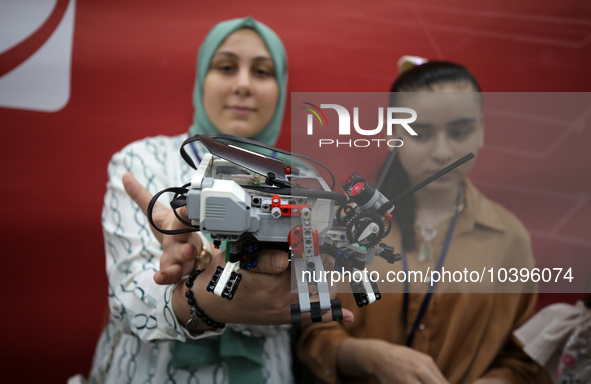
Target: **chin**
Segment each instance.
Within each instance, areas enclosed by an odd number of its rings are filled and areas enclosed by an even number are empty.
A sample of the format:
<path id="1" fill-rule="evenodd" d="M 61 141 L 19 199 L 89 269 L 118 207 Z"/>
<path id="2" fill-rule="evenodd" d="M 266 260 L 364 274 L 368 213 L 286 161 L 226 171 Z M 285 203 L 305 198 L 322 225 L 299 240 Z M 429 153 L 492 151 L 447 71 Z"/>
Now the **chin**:
<path id="1" fill-rule="evenodd" d="M 435 192 L 441 192 L 455 189 L 459 186 L 460 182 L 455 178 L 448 178 L 450 179 L 439 180 L 441 179 L 436 180 L 425 186 L 425 189 Z"/>
<path id="2" fill-rule="evenodd" d="M 225 133 L 236 136 L 245 138 L 249 138 L 253 137 L 258 133 L 257 130 L 249 126 L 245 126 L 244 124 L 239 124 L 241 125 L 234 125 L 230 126 L 228 129 L 223 130 L 223 133 Z"/>

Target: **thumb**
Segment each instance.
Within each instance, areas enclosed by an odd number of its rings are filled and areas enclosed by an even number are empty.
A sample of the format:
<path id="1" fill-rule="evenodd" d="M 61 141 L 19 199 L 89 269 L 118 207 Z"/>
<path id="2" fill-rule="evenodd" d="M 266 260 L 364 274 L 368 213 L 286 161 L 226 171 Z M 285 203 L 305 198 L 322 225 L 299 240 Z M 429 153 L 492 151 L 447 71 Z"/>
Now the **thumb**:
<path id="1" fill-rule="evenodd" d="M 351 323 L 354 321 L 354 316 L 353 312 L 345 308 L 342 308 L 342 312 L 343 318 L 344 319 L 340 321 Z M 331 311 L 329 311 L 322 315 L 322 322 L 329 322 L 333 321 Z"/>
<path id="2" fill-rule="evenodd" d="M 259 252 L 257 256 L 257 267 L 252 270 L 253 272 L 266 273 L 280 273 L 286 270 L 289 265 L 289 261 L 287 253 L 277 250 L 266 249 Z"/>

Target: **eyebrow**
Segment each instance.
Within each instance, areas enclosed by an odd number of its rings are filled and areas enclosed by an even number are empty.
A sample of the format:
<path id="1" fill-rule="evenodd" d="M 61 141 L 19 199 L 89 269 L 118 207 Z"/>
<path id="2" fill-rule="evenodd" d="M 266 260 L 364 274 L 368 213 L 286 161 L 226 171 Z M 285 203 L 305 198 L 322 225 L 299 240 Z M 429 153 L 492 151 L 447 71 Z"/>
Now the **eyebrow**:
<path id="1" fill-rule="evenodd" d="M 472 124 L 476 122 L 477 120 L 476 118 L 472 117 L 463 117 L 458 119 L 450 121 L 447 125 L 448 127 L 451 126 L 459 125 Z"/>
<path id="2" fill-rule="evenodd" d="M 433 129 L 433 125 L 431 124 L 416 122 L 411 123 L 413 128 L 418 129 Z"/>
<path id="3" fill-rule="evenodd" d="M 232 52 L 221 51 L 214 54 L 214 57 L 219 55 L 226 56 L 236 59 L 239 59 L 239 56 Z M 258 56 L 253 58 L 253 61 L 269 61 L 273 62 L 272 58 L 267 56 Z"/>
<path id="4" fill-rule="evenodd" d="M 473 124 L 477 121 L 477 119 L 472 117 L 463 117 L 458 119 L 454 120 L 451 121 L 446 124 L 446 127 L 451 127 L 460 125 Z M 416 122 L 411 123 L 413 128 L 416 129 L 420 129 L 425 130 L 434 129 L 434 125 L 427 123 L 423 123 L 415 121 Z"/>

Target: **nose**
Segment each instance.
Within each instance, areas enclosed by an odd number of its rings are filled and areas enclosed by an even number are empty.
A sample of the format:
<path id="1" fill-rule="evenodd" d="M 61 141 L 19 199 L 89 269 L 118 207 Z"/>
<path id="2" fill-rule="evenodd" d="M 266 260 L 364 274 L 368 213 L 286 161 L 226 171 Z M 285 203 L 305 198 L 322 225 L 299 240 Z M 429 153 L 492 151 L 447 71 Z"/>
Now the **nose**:
<path id="1" fill-rule="evenodd" d="M 251 94 L 252 90 L 252 77 L 250 71 L 246 68 L 240 68 L 236 75 L 234 87 L 234 92 L 240 96 L 247 96 Z"/>
<path id="2" fill-rule="evenodd" d="M 450 147 L 448 138 L 445 132 L 441 132 L 436 135 L 436 139 L 434 142 L 431 153 L 431 157 L 437 162 L 441 164 L 445 164 L 449 162 L 453 157 L 453 153 Z"/>

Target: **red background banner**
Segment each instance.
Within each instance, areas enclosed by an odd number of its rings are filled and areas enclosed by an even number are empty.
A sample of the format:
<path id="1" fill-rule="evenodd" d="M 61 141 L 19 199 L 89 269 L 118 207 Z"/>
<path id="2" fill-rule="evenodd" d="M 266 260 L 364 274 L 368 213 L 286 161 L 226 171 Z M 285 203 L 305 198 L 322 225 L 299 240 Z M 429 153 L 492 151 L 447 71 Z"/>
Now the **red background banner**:
<path id="1" fill-rule="evenodd" d="M 0 107 L 2 198 L 3 277 L 1 284 L 4 382 L 62 383 L 73 373 L 87 373 L 105 313 L 107 290 L 100 216 L 105 187 L 107 162 L 112 154 L 133 140 L 160 134 L 173 135 L 187 131 L 192 119 L 192 95 L 197 50 L 207 31 L 220 20 L 251 15 L 272 27 L 284 41 L 289 57 L 289 92 L 386 92 L 397 73 L 396 62 L 403 54 L 461 62 L 473 71 L 486 92 L 587 92 L 591 90 L 591 5 L 585 0 L 522 2 L 499 0 L 484 2 L 458 1 L 326 1 L 316 2 L 236 1 L 214 2 L 179 0 L 167 2 L 127 1 L 80 1 L 76 3 L 72 55 L 70 100 L 62 110 L 51 113 Z M 473 179 L 487 194 L 515 211 L 531 230 L 536 256 L 578 258 L 590 256 L 589 228 L 591 215 L 589 179 L 590 113 L 572 135 L 555 137 L 527 126 L 527 142 L 534 150 L 551 138 L 557 142 L 547 160 L 533 157 L 524 160 L 519 151 L 483 150 Z M 545 173 L 529 172 L 545 160 L 554 172 L 567 176 L 554 183 Z M 279 146 L 290 147 L 290 111 L 288 107 Z M 572 301 L 580 295 L 544 295 L 541 305 L 556 300 Z M 567 156 L 569 168 L 550 160 Z M 526 181 L 531 189 L 513 188 Z"/>

